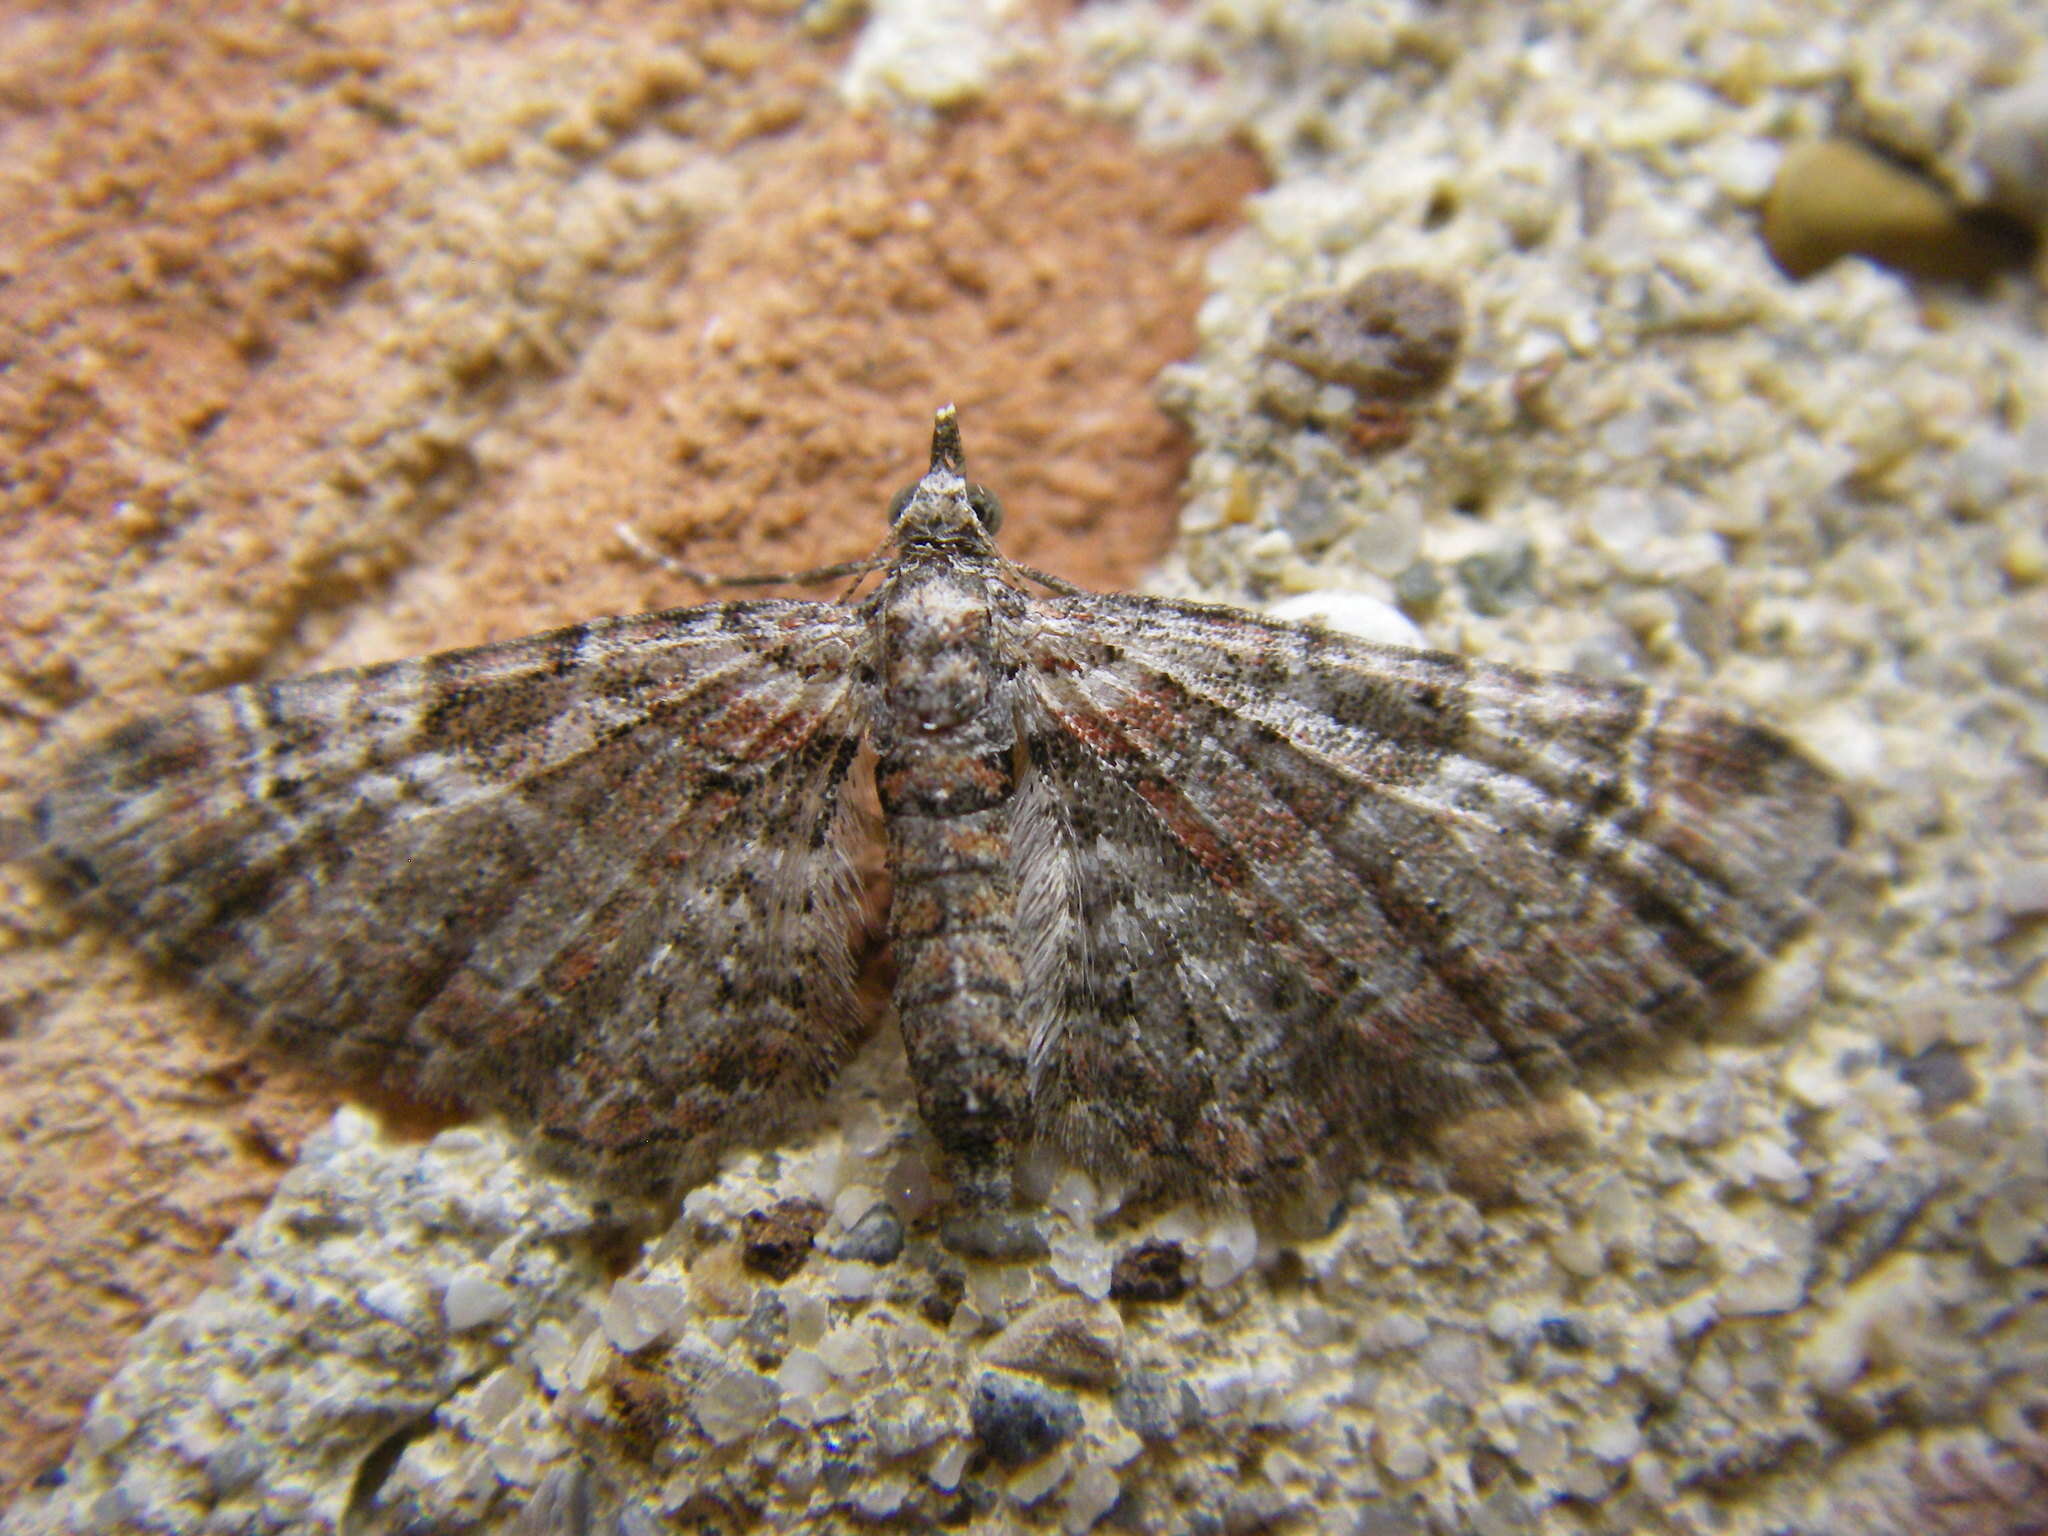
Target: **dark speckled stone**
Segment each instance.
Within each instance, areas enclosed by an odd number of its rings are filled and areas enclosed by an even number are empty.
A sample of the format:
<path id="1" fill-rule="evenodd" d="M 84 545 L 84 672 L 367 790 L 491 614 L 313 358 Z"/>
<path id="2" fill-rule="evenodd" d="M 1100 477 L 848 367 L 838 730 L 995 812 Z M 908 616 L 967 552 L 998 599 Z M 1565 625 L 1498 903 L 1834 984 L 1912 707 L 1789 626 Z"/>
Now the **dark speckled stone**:
<path id="1" fill-rule="evenodd" d="M 1009 1373 L 986 1372 L 977 1380 L 969 1412 L 975 1435 L 995 1461 L 1006 1466 L 1020 1466 L 1044 1456 L 1074 1434 L 1081 1426 L 1083 1416 L 1076 1400 L 1067 1393 Z"/>

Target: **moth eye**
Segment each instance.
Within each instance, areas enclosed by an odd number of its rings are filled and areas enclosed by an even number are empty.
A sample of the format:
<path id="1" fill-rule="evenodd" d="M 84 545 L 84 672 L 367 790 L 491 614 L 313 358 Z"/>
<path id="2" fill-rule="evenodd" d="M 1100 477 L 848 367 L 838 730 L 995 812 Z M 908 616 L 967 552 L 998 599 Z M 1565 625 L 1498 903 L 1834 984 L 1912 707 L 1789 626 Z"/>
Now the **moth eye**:
<path id="1" fill-rule="evenodd" d="M 888 520 L 892 526 L 899 520 L 907 508 L 916 488 L 915 484 L 899 490 L 892 498 L 888 508 Z"/>
<path id="2" fill-rule="evenodd" d="M 1002 518 L 1002 509 L 998 498 L 986 488 L 977 484 L 970 484 L 967 488 L 966 495 L 969 506 L 986 532 L 993 534 L 1000 529 Z"/>

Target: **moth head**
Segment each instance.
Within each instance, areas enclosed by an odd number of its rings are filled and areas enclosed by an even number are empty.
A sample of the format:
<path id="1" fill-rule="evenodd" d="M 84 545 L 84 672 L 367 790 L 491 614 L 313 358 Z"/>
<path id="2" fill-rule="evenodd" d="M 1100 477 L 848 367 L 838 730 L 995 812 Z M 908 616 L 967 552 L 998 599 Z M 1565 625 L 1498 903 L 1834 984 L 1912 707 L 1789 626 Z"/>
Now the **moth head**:
<path id="1" fill-rule="evenodd" d="M 1002 518 L 1001 504 L 993 492 L 964 478 L 964 456 L 955 408 L 949 405 L 936 413 L 930 468 L 920 480 L 898 492 L 889 506 L 889 524 L 903 536 L 912 539 L 944 539 L 975 531 L 984 539 L 998 531 Z"/>
<path id="2" fill-rule="evenodd" d="M 994 493 L 978 483 L 960 481 L 954 476 L 957 483 L 952 487 L 933 488 L 934 494 L 926 500 L 936 500 L 949 495 L 953 501 L 963 502 L 983 531 L 992 535 L 999 530 L 1002 520 L 1002 505 Z M 925 478 L 897 492 L 890 504 L 889 519 L 892 527 L 900 524 L 921 491 L 925 491 L 933 478 L 929 473 Z"/>

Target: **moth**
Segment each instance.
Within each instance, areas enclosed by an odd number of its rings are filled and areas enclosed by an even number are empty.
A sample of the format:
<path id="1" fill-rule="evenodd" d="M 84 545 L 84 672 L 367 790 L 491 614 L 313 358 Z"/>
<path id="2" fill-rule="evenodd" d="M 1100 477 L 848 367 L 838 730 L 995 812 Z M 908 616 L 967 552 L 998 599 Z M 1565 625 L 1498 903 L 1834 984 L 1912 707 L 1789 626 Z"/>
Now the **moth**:
<path id="1" fill-rule="evenodd" d="M 1805 926 L 1849 835 L 1850 817 L 1830 775 L 1774 732 L 1668 691 L 1380 645 L 1219 605 L 1085 591 L 1011 563 L 996 548 L 999 502 L 967 477 L 957 417 L 937 413 L 928 472 L 896 498 L 872 588 L 846 601 L 737 600 L 596 621 L 475 649 L 221 691 L 123 727 L 65 765 L 32 809 L 33 860 L 71 899 L 212 996 L 270 1049 L 320 1068 L 493 1112 L 526 1131 L 545 1157 L 623 1189 L 663 1195 L 700 1178 L 728 1144 L 771 1135 L 832 1080 L 865 1034 L 854 985 L 863 930 L 859 855 L 878 837 L 890 876 L 894 1007 L 926 1127 L 964 1212 L 1001 1211 L 1022 1151 L 1036 1144 L 1135 1190 L 1255 1203 L 1351 1176 L 1387 1142 L 1466 1108 L 1540 1091 L 1591 1057 L 1694 1018 Z"/>

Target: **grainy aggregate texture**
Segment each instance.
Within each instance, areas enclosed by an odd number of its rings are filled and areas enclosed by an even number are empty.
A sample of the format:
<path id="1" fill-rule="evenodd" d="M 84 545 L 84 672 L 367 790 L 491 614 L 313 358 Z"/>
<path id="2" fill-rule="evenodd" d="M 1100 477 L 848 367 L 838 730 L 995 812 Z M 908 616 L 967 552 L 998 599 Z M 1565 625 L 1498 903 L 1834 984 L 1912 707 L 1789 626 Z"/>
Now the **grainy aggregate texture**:
<path id="1" fill-rule="evenodd" d="M 2017 1532 L 2039 1524 L 2044 1492 L 2048 869 L 2039 637 L 2048 627 L 2040 296 L 2023 274 L 1974 292 L 1922 286 L 1852 258 L 1793 283 L 1761 246 L 1761 211 L 1787 153 L 1818 139 L 1872 142 L 1964 201 L 2039 211 L 2044 38 L 2030 11 L 2002 4 L 1264 5 L 1095 5 L 1072 16 L 906 0 L 845 24 L 847 90 L 1000 112 L 1013 80 L 1069 71 L 1077 92 L 1163 145 L 1242 135 L 1269 168 L 1246 230 L 1209 261 L 1199 349 L 1162 389 L 1197 441 L 1170 589 L 1361 610 L 1456 654 L 1685 687 L 1784 726 L 1851 786 L 1864 890 L 1762 983 L 1744 1016 L 1635 1077 L 1526 1115 L 1484 1116 L 1359 1194 L 1335 1229 L 1310 1236 L 1174 1211 L 1127 1212 L 1082 1178 L 1049 1182 L 1044 1254 L 996 1264 L 945 1253 L 905 1062 L 881 1041 L 845 1072 L 814 1129 L 767 1156 L 734 1158 L 644 1253 L 605 1239 L 587 1187 L 539 1180 L 488 1130 L 407 1145 L 347 1112 L 243 1238 L 199 1307 L 166 1314 L 107 1391 L 58 1487 L 19 1504 L 8 1530 L 260 1529 L 249 1467 L 275 1468 L 291 1423 L 309 1449 L 275 1527 L 374 1529 L 497 1529 L 522 1506 L 535 1530 L 1003 1528 L 1375 1532 Z M 39 581 L 76 567 L 77 595 L 9 643 L 40 664 L 30 721 L 104 677 L 110 694 L 76 729 L 207 683 L 395 656 L 650 602 L 656 578 L 549 543 L 538 507 L 570 502 L 667 538 L 740 523 L 731 507 L 697 514 L 688 463 L 632 459 L 633 432 L 598 433 L 624 490 L 585 497 L 571 444 L 514 473 L 505 428 L 472 450 L 488 516 L 402 529 L 367 568 L 401 573 L 368 603 L 344 563 L 315 563 L 323 609 L 209 602 L 301 546 L 256 488 L 314 462 L 360 344 L 262 421 L 209 413 L 119 459 L 58 455 L 53 482 L 111 493 L 28 528 Z M 1397 266 L 1453 283 L 1467 315 L 1463 360 L 1435 398 L 1391 402 L 1275 353 L 1274 317 Z M 50 1019 L 12 982 L 10 1060 L 104 1015 L 148 1016 L 166 1054 L 198 1029 L 108 948 L 90 961 L 112 987 Z M 1112 582 L 1024 539 L 1049 493 L 1119 506 L 1133 464 L 1074 455 L 1026 486 L 995 442 L 976 464 L 1010 499 L 1023 558 L 1098 586 Z M 880 467 L 847 501 L 768 474 L 734 498 L 856 518 L 831 551 L 687 550 L 692 564 L 780 566 L 859 552 L 890 478 Z M 92 1188 L 144 1056 L 95 1079 L 28 1134 Z M 122 310 L 51 401 L 107 409 L 195 375 L 128 363 L 156 333 Z M 242 558 L 85 601 L 213 504 L 241 509 Z M 591 418 L 691 408 L 685 381 L 723 355 L 708 340 L 658 389 L 645 361 Z M 92 1323 L 137 1312 L 114 1249 L 48 1288 Z M 1079 369 L 1126 342 L 1033 315 L 991 378 L 1048 347 Z M 51 909 L 13 895 L 14 975 L 59 980 Z M 196 1230 L 133 1198 L 125 1228 L 207 1250 L 252 1193 Z M 276 441 L 268 471 L 173 503 L 190 470 Z M 219 641 L 162 643 L 147 594 L 207 616 Z M 215 1158 L 226 1131 L 152 1142 L 151 1166 Z M 469 51 L 559 81 L 509 28 Z M 192 1096 L 242 1094 L 251 1070 L 224 1048 Z M 412 228 L 433 230 L 434 178 L 397 177 Z M 158 523 L 97 520 L 148 474 Z M 371 460 L 353 495 L 390 496 L 413 459 Z M 66 633 L 67 613 L 127 611 L 130 631 Z M 96 1206 L 84 1197 L 16 1224 L 19 1242 Z M 395 115 L 374 101 L 343 123 L 386 143 Z M 352 550 L 379 515 L 310 524 Z M 599 393 L 590 386 L 512 397 L 551 410 Z M 143 250 L 102 270 L 163 285 Z M 560 178 L 603 187 L 607 152 Z M 10 292 L 53 267 L 13 257 Z M 509 121 L 514 148 L 557 129 Z M 384 279 L 340 277 L 354 303 Z"/>

